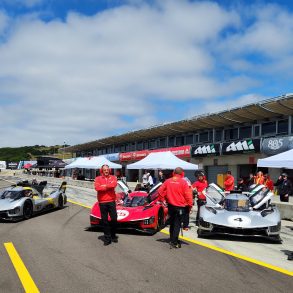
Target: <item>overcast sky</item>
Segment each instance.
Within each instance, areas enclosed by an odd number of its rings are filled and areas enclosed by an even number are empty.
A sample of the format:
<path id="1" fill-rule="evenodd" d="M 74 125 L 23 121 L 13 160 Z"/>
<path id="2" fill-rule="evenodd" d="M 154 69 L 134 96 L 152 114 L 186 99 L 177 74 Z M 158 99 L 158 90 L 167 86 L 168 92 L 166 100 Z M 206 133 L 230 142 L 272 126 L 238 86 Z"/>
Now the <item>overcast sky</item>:
<path id="1" fill-rule="evenodd" d="M 293 92 L 293 4 L 289 1 L 216 1 L 156 0 L 149 1 L 87 0 L 0 0 L 0 147 L 11 147 L 29 145 L 53 145 L 66 143 L 72 145 L 151 126 L 227 109 Z"/>

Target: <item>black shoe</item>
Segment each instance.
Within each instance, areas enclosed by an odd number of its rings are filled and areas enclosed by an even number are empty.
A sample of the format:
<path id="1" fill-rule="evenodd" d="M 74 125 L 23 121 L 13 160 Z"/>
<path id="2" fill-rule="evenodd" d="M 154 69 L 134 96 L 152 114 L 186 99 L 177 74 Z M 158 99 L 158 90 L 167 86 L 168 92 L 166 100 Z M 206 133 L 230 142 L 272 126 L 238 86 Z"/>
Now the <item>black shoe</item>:
<path id="1" fill-rule="evenodd" d="M 172 243 L 170 243 L 170 249 L 176 249 L 181 248 L 181 244 L 177 243 L 178 244 Z"/>
<path id="2" fill-rule="evenodd" d="M 111 244 L 111 241 L 104 241 L 104 246 L 107 246 Z"/>
<path id="3" fill-rule="evenodd" d="M 112 242 L 117 243 L 118 243 L 118 236 L 114 236 L 116 237 L 112 237 Z"/>

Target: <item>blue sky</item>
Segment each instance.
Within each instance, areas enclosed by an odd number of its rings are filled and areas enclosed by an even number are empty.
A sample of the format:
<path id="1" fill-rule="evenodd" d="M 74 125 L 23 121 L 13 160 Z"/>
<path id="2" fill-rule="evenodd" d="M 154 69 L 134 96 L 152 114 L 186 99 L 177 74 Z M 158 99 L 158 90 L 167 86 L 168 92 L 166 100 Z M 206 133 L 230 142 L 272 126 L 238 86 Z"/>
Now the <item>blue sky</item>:
<path id="1" fill-rule="evenodd" d="M 236 107 L 293 92 L 293 4 L 289 1 L 239 1 L 137 0 L 122 1 L 118 0 L 0 0 L 0 113 L 1 117 L 0 136 L 0 147 L 41 144 L 51 145 L 67 143 L 72 145 L 151 126 Z"/>

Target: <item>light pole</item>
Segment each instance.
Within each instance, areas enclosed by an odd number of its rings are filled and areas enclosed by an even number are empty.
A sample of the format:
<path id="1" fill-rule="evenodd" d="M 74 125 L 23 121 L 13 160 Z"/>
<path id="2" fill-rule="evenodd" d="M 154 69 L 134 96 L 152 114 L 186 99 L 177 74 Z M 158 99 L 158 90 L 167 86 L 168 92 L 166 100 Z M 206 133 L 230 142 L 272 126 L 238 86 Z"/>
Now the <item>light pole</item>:
<path id="1" fill-rule="evenodd" d="M 63 159 L 64 161 L 65 151 L 65 146 L 66 142 L 64 140 L 63 151 Z"/>

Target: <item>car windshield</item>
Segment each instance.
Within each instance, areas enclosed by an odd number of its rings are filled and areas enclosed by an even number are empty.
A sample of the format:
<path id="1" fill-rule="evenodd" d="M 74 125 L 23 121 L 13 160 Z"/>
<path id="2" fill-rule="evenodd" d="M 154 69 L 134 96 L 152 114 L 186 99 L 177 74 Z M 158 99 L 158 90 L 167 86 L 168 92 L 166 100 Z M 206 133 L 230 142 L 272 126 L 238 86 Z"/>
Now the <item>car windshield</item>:
<path id="1" fill-rule="evenodd" d="M 224 205 L 226 210 L 231 211 L 235 211 L 244 212 L 249 211 L 249 200 L 241 199 L 226 199 Z"/>
<path id="2" fill-rule="evenodd" d="M 142 206 L 147 203 L 148 203 L 147 198 L 143 196 L 136 196 L 130 197 L 132 196 L 128 196 L 124 199 L 123 204 L 123 206 L 128 207 L 133 207 Z"/>
<path id="3" fill-rule="evenodd" d="M 1 199 L 9 199 L 16 200 L 22 197 L 24 197 L 23 191 L 17 190 L 19 191 L 11 190 L 6 190 L 1 193 Z"/>

